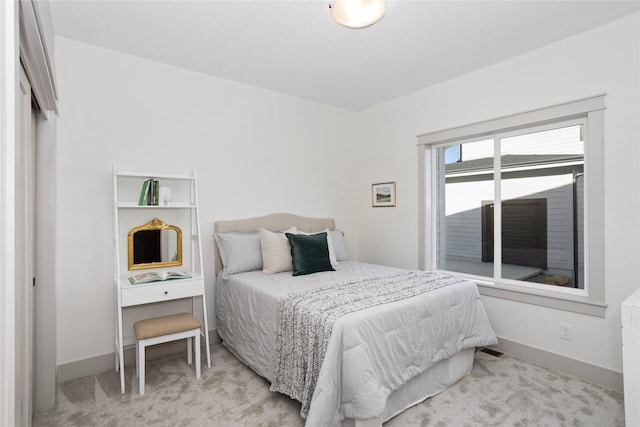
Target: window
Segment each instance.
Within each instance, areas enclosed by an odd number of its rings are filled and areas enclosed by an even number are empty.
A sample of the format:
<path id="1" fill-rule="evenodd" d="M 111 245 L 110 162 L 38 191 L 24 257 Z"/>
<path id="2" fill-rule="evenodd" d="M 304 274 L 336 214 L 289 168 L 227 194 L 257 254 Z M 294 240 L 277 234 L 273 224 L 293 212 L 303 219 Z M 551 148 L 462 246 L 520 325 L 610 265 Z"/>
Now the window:
<path id="1" fill-rule="evenodd" d="M 483 294 L 604 317 L 602 178 L 603 174 L 603 95 L 579 101 L 426 135 L 419 136 L 421 210 L 420 253 L 421 268 L 450 271 L 474 279 Z"/>

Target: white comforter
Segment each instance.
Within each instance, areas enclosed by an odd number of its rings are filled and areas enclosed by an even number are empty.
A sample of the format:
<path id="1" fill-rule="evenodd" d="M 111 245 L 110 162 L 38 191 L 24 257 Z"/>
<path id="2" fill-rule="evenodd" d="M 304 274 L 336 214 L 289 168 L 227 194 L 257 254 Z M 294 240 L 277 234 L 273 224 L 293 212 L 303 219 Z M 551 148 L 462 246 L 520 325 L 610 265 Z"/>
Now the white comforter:
<path id="1" fill-rule="evenodd" d="M 410 298 L 351 313 L 336 320 L 311 403 L 306 426 L 339 425 L 344 418 L 366 419 L 381 416 L 389 394 L 435 364 L 466 348 L 495 344 L 497 340 L 490 326 L 475 284 L 465 281 Z M 259 270 L 219 279 L 216 288 L 217 329 L 225 345 L 259 374 L 272 381 L 275 356 L 275 320 L 279 298 L 287 293 L 322 286 L 339 281 L 397 273 L 398 269 L 354 262 L 341 262 L 339 272 L 325 272 L 293 277 L 290 272 L 264 276 Z"/>

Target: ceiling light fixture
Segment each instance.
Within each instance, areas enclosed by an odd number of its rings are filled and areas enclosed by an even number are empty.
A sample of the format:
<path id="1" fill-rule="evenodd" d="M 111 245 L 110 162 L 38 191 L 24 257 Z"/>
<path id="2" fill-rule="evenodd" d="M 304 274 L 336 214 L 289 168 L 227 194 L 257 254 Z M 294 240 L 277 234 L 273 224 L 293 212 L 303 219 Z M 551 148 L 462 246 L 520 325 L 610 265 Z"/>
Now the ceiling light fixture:
<path id="1" fill-rule="evenodd" d="M 332 19 L 337 23 L 346 27 L 355 29 L 368 27 L 379 21 L 385 15 L 386 6 L 384 0 L 337 0 L 329 4 L 329 13 Z"/>

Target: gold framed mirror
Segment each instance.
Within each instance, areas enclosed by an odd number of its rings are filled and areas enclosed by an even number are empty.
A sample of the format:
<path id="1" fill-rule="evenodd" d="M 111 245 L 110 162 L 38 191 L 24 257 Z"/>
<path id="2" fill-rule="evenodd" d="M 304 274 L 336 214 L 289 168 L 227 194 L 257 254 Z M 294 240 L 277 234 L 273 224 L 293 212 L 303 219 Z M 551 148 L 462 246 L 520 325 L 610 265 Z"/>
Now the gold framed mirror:
<path id="1" fill-rule="evenodd" d="M 179 227 L 165 223 L 158 218 L 154 218 L 147 223 L 133 228 L 128 232 L 128 269 L 132 270 L 182 265 L 182 233 Z"/>

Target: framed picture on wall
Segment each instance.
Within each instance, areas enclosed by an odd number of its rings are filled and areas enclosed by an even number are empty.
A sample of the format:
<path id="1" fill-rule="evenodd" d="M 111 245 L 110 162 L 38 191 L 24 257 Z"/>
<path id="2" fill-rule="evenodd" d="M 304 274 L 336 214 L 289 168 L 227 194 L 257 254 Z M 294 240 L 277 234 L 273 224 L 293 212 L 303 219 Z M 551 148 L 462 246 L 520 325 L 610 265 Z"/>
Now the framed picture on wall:
<path id="1" fill-rule="evenodd" d="M 372 207 L 396 207 L 396 186 L 395 182 L 388 182 L 386 183 L 380 183 L 372 184 Z"/>

